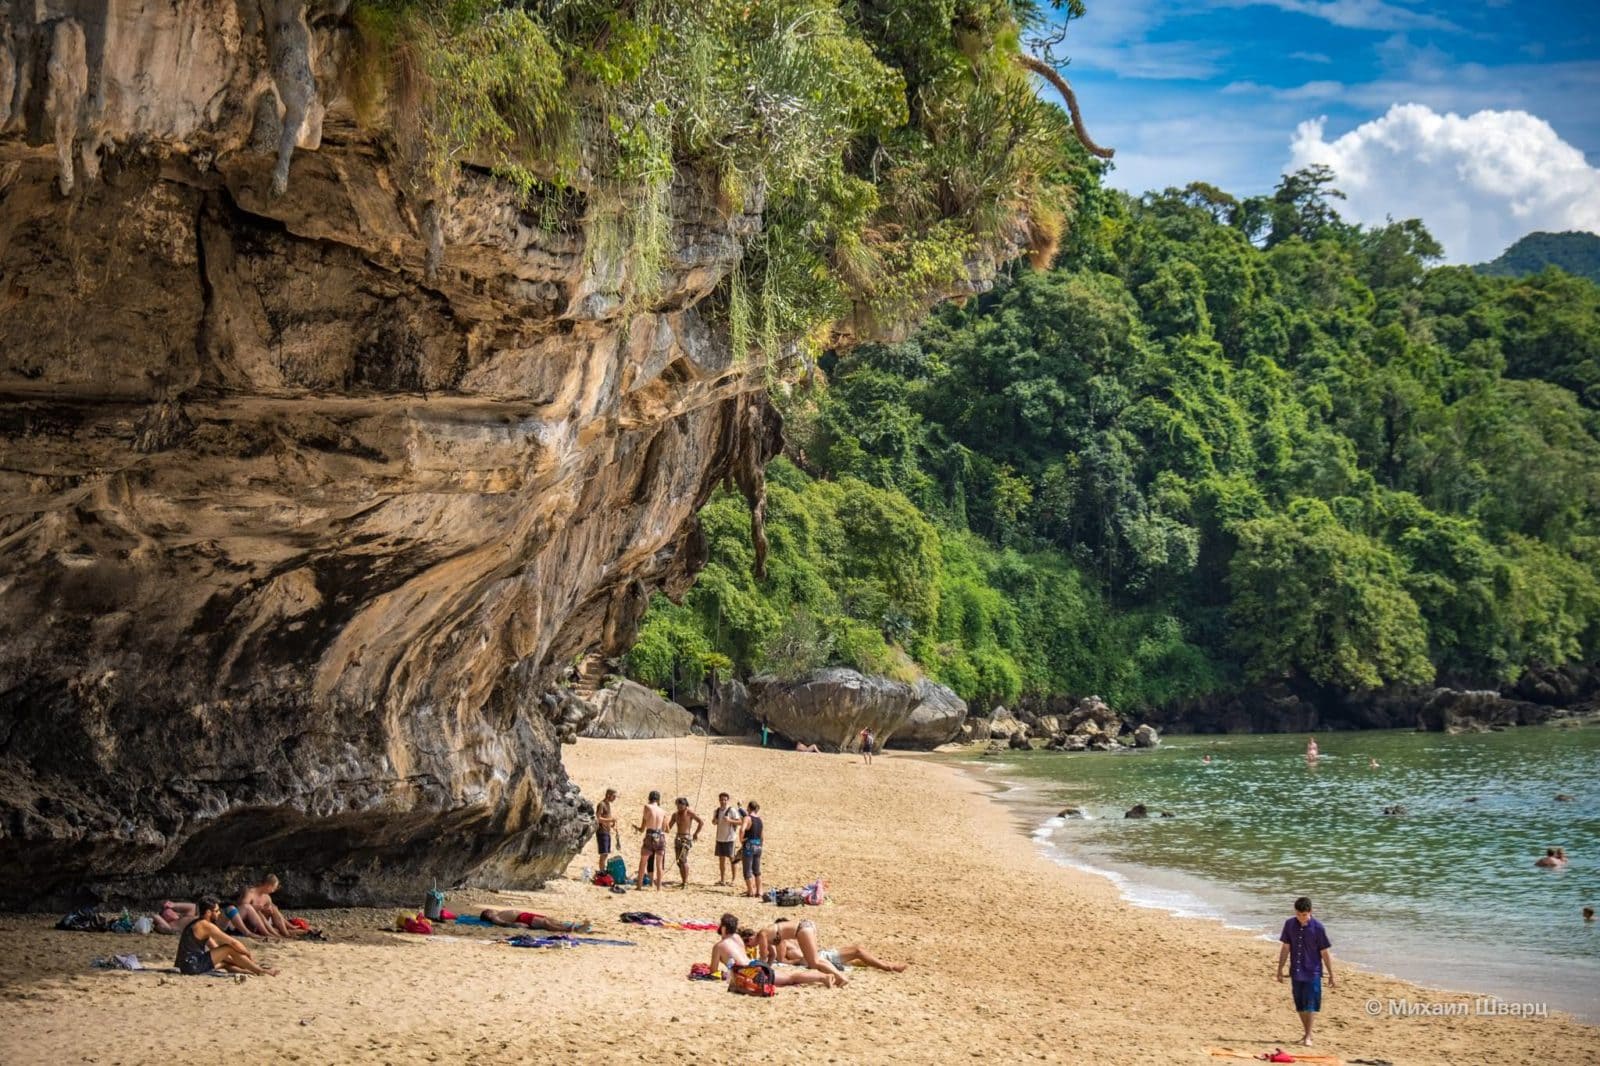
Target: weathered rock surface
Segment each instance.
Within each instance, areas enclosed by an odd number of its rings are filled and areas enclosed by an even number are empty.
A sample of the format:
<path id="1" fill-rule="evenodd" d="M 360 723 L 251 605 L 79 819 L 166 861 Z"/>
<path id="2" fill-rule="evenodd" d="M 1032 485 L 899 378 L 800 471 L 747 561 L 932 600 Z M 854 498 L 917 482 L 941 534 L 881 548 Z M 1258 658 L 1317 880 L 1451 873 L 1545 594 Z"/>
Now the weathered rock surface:
<path id="1" fill-rule="evenodd" d="M 948 687 L 923 678 L 913 686 L 916 702 L 904 725 L 890 735 L 887 745 L 898 748 L 929 751 L 956 738 L 960 734 L 967 715 L 967 705 Z"/>
<path id="2" fill-rule="evenodd" d="M 590 700 L 596 711 L 594 718 L 580 735 L 585 737 L 609 739 L 654 739 L 686 736 L 690 734 L 694 718 L 684 707 L 665 699 L 653 690 L 630 680 L 623 679 L 598 691 Z"/>
<path id="3" fill-rule="evenodd" d="M 759 676 L 750 680 L 753 715 L 789 741 L 818 744 L 824 751 L 837 752 L 853 748 L 862 728 L 871 728 L 881 744 L 905 725 L 917 701 L 911 685 L 842 668 L 832 667 L 811 672 L 795 680 L 783 680 L 770 676 Z"/>
<path id="4" fill-rule="evenodd" d="M 1159 745 L 1159 735 L 1155 728 L 1147 723 L 1141 725 L 1134 730 L 1133 737 L 1135 746 L 1139 748 L 1153 748 Z"/>
<path id="5" fill-rule="evenodd" d="M 759 724 L 750 712 L 750 698 L 746 685 L 734 679 L 720 682 L 712 688 L 707 707 L 710 730 L 712 734 L 722 736 L 743 736 L 759 732 Z"/>
<path id="6" fill-rule="evenodd" d="M 673 189 L 671 247 L 656 296 L 634 301 L 625 269 L 598 250 L 581 205 L 544 224 L 505 185 L 471 170 L 445 205 L 411 200 L 381 138 L 357 128 L 336 92 L 349 30 L 343 7 L 223 0 L 167 5 L 0 0 L 0 539 L 0 906 L 47 902 L 85 883 L 109 892 L 177 894 L 228 887 L 244 870 L 276 869 L 297 902 L 409 900 L 432 882 L 531 885 L 561 868 L 591 830 L 592 811 L 561 771 L 558 746 L 584 715 L 548 693 L 577 654 L 622 652 L 653 589 L 682 592 L 702 558 L 695 511 L 730 476 L 759 503 L 762 465 L 780 442 L 760 373 L 733 361 L 725 332 L 699 303 L 737 261 L 760 216 L 719 207 L 715 186 L 686 175 Z M 429 216 L 444 239 L 442 258 L 430 264 Z"/>

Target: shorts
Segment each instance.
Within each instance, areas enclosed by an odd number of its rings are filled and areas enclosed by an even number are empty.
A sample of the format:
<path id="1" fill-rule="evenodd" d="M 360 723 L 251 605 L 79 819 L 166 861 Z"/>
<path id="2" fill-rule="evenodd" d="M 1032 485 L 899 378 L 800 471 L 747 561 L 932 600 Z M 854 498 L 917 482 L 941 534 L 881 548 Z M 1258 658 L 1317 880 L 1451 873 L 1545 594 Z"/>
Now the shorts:
<path id="1" fill-rule="evenodd" d="M 216 967 L 209 950 L 202 949 L 193 951 L 187 953 L 178 960 L 177 968 L 183 975 L 201 975 L 212 971 Z"/>
<path id="2" fill-rule="evenodd" d="M 674 844 L 675 860 L 682 864 L 688 860 L 694 841 L 691 835 L 680 834 L 675 837 Z"/>
<path id="3" fill-rule="evenodd" d="M 665 834 L 663 830 L 646 830 L 643 846 L 643 851 L 652 854 L 665 852 Z"/>
<path id="4" fill-rule="evenodd" d="M 762 846 L 760 842 L 752 841 L 747 841 L 744 846 L 742 856 L 743 874 L 746 879 L 761 877 L 761 864 Z"/>
<path id="5" fill-rule="evenodd" d="M 611 852 L 611 835 L 608 831 L 602 830 L 597 830 L 596 836 L 597 846 L 597 850 L 602 859 L 608 856 Z"/>
<path id="6" fill-rule="evenodd" d="M 735 842 L 731 840 L 726 841 L 717 841 L 715 845 L 714 854 L 718 857 L 733 859 L 735 852 Z"/>
<path id="7" fill-rule="evenodd" d="M 827 949 L 820 952 L 820 957 L 825 960 L 837 970 L 843 971 L 846 967 L 841 954 L 837 949 Z"/>
<path id="8" fill-rule="evenodd" d="M 1320 1011 L 1321 991 L 1320 976 L 1307 980 L 1291 980 L 1293 999 L 1296 1012 L 1303 1013 L 1314 1013 Z"/>

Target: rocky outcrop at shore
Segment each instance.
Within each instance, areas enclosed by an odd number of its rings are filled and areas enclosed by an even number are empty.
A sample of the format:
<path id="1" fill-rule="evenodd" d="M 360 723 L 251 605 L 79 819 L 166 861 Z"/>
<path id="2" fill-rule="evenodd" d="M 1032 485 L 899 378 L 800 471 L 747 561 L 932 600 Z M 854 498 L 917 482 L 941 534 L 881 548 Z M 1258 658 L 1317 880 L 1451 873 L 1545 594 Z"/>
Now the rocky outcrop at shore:
<path id="1" fill-rule="evenodd" d="M 888 737 L 886 744 L 891 747 L 929 751 L 953 740 L 960 734 L 967 715 L 967 704 L 948 687 L 924 678 L 913 686 L 916 701 L 905 723 Z"/>
<path id="2" fill-rule="evenodd" d="M 599 690 L 589 701 L 595 709 L 594 718 L 581 733 L 583 737 L 632 740 L 680 737 L 689 735 L 694 721 L 693 716 L 683 707 L 664 698 L 653 690 L 630 680 L 623 679 Z"/>
<path id="3" fill-rule="evenodd" d="M 905 725 L 917 703 L 916 691 L 906 683 L 833 666 L 811 672 L 791 681 L 771 676 L 753 677 L 749 684 L 754 716 L 788 741 L 816 744 L 825 751 L 853 750 L 861 729 L 871 728 L 881 744 Z"/>
<path id="4" fill-rule="evenodd" d="M 740 681 L 735 679 L 718 683 L 710 690 L 707 708 L 708 729 L 712 734 L 722 736 L 742 736 L 759 732 L 759 724 L 751 714 L 748 688 Z"/>

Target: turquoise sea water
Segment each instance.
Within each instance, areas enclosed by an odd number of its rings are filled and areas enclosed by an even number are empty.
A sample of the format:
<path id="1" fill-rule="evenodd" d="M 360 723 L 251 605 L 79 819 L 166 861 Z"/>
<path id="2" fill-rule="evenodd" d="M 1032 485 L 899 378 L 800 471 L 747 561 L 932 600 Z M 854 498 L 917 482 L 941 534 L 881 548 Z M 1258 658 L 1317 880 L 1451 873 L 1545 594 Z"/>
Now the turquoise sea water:
<path id="1" fill-rule="evenodd" d="M 1274 937 L 1297 895 L 1310 895 L 1340 957 L 1434 987 L 1541 1003 L 1600 1022 L 1600 922 L 1584 923 L 1582 906 L 1600 907 L 1600 726 L 1577 729 L 1535 728 L 1462 736 L 1400 732 L 1330 733 L 1317 737 L 1323 755 L 1314 768 L 1304 760 L 1305 735 L 1170 738 L 1155 751 L 1125 754 L 1013 753 L 967 767 L 996 783 L 1052 858 L 1111 875 L 1132 902 L 1210 918 Z M 1554 872 L 1532 866 L 1546 846 L 1566 848 L 1570 865 Z M 1123 812 L 1138 802 L 1152 809 L 1148 820 L 1125 820 Z M 1066 804 L 1083 808 L 1087 819 L 1053 817 Z M 1382 808 L 1404 804 L 1405 817 L 1384 817 Z"/>

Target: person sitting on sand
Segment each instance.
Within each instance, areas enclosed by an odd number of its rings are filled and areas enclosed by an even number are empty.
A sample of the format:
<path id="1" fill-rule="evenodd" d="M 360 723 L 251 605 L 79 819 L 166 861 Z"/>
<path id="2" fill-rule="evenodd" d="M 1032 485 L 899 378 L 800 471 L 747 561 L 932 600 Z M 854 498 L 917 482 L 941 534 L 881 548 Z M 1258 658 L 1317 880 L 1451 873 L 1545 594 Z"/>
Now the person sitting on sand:
<path id="1" fill-rule="evenodd" d="M 275 937 L 289 938 L 304 935 L 305 931 L 291 926 L 273 902 L 270 895 L 279 888 L 279 881 L 275 874 L 268 873 L 257 883 L 244 889 L 236 902 L 237 920 L 234 924 L 255 935 L 268 938 Z"/>
<path id="2" fill-rule="evenodd" d="M 731 977 L 733 969 L 751 963 L 746 948 L 747 941 L 755 936 L 749 929 L 741 930 L 736 916 L 726 912 L 720 919 L 718 928 L 719 940 L 713 949 L 710 965 L 713 973 L 725 969 Z M 810 970 L 785 970 L 774 972 L 774 986 L 785 986 L 811 984 L 826 984 L 830 987 L 836 987 L 841 983 L 840 979 L 821 972 Z"/>
<path id="3" fill-rule="evenodd" d="M 1536 867 L 1547 868 L 1558 868 L 1564 864 L 1564 861 L 1559 857 L 1555 848 L 1547 848 L 1544 856 L 1536 860 L 1534 864 Z"/>
<path id="4" fill-rule="evenodd" d="M 561 933 L 587 933 L 592 931 L 591 923 L 557 920 L 532 912 L 520 912 L 509 909 L 486 908 L 480 912 L 479 916 L 483 921 L 496 926 L 507 927 L 520 926 L 533 929 Z"/>
<path id="5" fill-rule="evenodd" d="M 680 872 L 682 888 L 687 888 L 688 870 L 688 862 L 692 847 L 703 827 L 703 819 L 691 808 L 688 798 L 678 797 L 675 802 L 675 810 L 668 820 L 675 833 L 674 842 L 674 850 L 675 860 Z"/>
<path id="6" fill-rule="evenodd" d="M 798 945 L 804 963 L 808 968 L 837 977 L 841 985 L 849 982 L 840 967 L 823 957 L 819 944 L 819 939 L 815 922 L 809 919 L 791 920 L 781 919 L 757 932 L 755 943 L 761 959 L 769 963 L 778 962 L 785 951 L 785 942 L 792 941 Z"/>
<path id="7" fill-rule="evenodd" d="M 277 976 L 277 969 L 262 967 L 253 957 L 249 949 L 216 925 L 221 916 L 221 903 L 212 897 L 199 901 L 195 908 L 197 916 L 188 920 L 181 928 L 175 966 L 184 975 L 198 975 L 221 969 L 228 972 L 261 976 Z"/>
<path id="8" fill-rule="evenodd" d="M 805 753 L 821 753 L 820 747 L 814 743 L 808 744 L 804 742 L 797 742 L 795 751 Z"/>
<path id="9" fill-rule="evenodd" d="M 643 834 L 637 887 L 642 889 L 647 873 L 658 891 L 661 887 L 665 868 L 666 830 L 668 815 L 659 805 L 661 793 L 657 790 L 652 790 L 642 811 L 641 824 L 634 828 Z"/>
<path id="10" fill-rule="evenodd" d="M 842 973 L 847 965 L 856 964 L 888 972 L 899 973 L 907 969 L 909 964 L 904 962 L 892 963 L 882 961 L 871 954 L 858 944 L 850 944 L 832 949 L 822 949 L 820 955 Z M 804 965 L 804 953 L 797 941 L 785 941 L 780 954 L 780 961 L 795 965 Z"/>
<path id="11" fill-rule="evenodd" d="M 165 934 L 179 934 L 186 923 L 198 916 L 198 909 L 195 903 L 175 901 L 163 901 L 161 907 L 152 917 L 153 928 L 158 932 Z"/>

